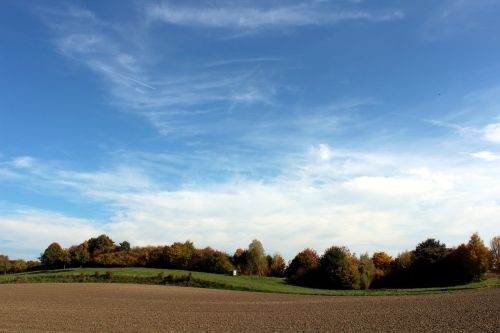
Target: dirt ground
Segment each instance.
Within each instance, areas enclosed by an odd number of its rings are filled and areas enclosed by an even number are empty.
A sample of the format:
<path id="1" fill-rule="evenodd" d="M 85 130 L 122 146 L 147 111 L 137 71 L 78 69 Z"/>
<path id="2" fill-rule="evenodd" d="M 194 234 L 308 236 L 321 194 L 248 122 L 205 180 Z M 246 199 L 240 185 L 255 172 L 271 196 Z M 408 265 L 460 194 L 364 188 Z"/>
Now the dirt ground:
<path id="1" fill-rule="evenodd" d="M 0 332 L 229 332 L 390 332 L 500 332 L 500 289 L 487 289 L 446 294 L 392 297 L 342 297 L 289 295 L 143 285 L 107 284 L 13 284 L 0 286 Z"/>

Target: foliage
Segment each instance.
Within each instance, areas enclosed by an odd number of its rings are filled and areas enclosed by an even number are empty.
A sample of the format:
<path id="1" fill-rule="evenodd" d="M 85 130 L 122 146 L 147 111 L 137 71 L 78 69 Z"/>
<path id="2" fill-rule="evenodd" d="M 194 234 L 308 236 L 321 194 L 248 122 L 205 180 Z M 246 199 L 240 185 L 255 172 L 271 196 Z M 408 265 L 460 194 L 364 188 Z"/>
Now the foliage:
<path id="1" fill-rule="evenodd" d="M 243 271 L 246 274 L 252 275 L 263 276 L 267 275 L 268 271 L 268 264 L 265 253 L 262 243 L 259 240 L 255 239 L 249 244 L 248 252 L 247 255 L 246 266 Z"/>
<path id="2" fill-rule="evenodd" d="M 430 238 L 418 244 L 414 250 L 400 253 L 395 259 L 383 252 L 375 252 L 370 258 L 367 253 L 357 257 L 346 248 L 333 246 L 325 251 L 324 255 L 320 258 L 315 251 L 308 248 L 298 253 L 286 268 L 284 259 L 280 255 L 266 256 L 261 242 L 254 239 L 247 249 L 237 249 L 232 258 L 223 252 L 210 248 L 197 249 L 191 241 L 177 242 L 165 246 L 133 247 L 125 240 L 117 247 L 112 239 L 104 234 L 64 250 L 58 243 L 51 243 L 41 256 L 42 264 L 47 268 L 64 268 L 70 261 L 72 267 L 153 267 L 167 269 L 181 269 L 194 271 L 227 274 L 235 268 L 245 275 L 286 277 L 286 282 L 309 287 L 344 289 L 391 288 L 414 288 L 457 285 L 481 280 L 489 267 L 496 268 L 500 237 L 495 237 L 492 241 L 491 252 L 477 234 L 473 234 L 468 243 L 451 249 L 435 239 Z M 11 260 L 6 256 L 0 256 L 0 273 L 17 273 L 32 270 L 41 263 L 21 260 Z M 82 275 L 83 280 L 88 279 Z M 108 276 L 108 280 L 114 279 Z"/>
<path id="3" fill-rule="evenodd" d="M 41 256 L 40 258 L 43 265 L 50 268 L 64 268 L 70 261 L 70 257 L 68 252 L 61 247 L 58 243 L 54 242 L 55 243 L 50 244 Z"/>
<path id="4" fill-rule="evenodd" d="M 412 260 L 409 274 L 412 280 L 409 284 L 422 287 L 437 285 L 442 285 L 446 283 L 443 280 L 445 271 L 444 268 L 443 261 L 448 253 L 446 245 L 432 238 L 430 238 L 420 243 L 419 243 L 412 253 Z"/>
<path id="5" fill-rule="evenodd" d="M 131 246 L 129 242 L 128 241 L 124 241 L 120 243 L 119 246 L 118 250 L 121 251 L 125 252 L 129 252 L 131 250 Z"/>
<path id="6" fill-rule="evenodd" d="M 243 273 L 247 264 L 248 251 L 240 248 L 238 248 L 235 252 L 232 258 L 232 262 L 235 268 L 241 273 Z"/>
<path id="7" fill-rule="evenodd" d="M 474 280 L 478 281 L 482 279 L 484 275 L 490 266 L 491 259 L 490 257 L 490 253 L 488 249 L 477 233 L 474 233 L 467 244 L 471 252 L 472 262 L 472 268 L 473 276 Z"/>
<path id="8" fill-rule="evenodd" d="M 495 236 L 491 241 L 490 243 L 491 265 L 492 270 L 498 273 L 500 273 L 500 236 Z"/>
<path id="9" fill-rule="evenodd" d="M 323 287 L 331 289 L 359 289 L 359 278 L 358 263 L 356 257 L 352 255 L 346 247 L 332 246 L 326 250 L 322 257 L 321 257 L 318 269 L 320 277 L 320 282 Z"/>
<path id="10" fill-rule="evenodd" d="M 278 254 L 274 254 L 271 259 L 270 262 L 269 266 L 270 272 L 270 276 L 281 277 L 283 277 L 285 272 L 286 264 L 284 258 L 280 255 Z"/>
<path id="11" fill-rule="evenodd" d="M 91 259 L 90 253 L 89 250 L 89 243 L 90 242 L 86 241 L 81 244 L 76 246 L 76 245 L 69 248 L 68 252 L 69 252 L 71 263 L 74 266 L 83 266 L 89 263 Z"/>
<path id="12" fill-rule="evenodd" d="M 88 250 L 91 256 L 93 257 L 99 254 L 104 253 L 112 252 L 114 251 L 116 247 L 113 240 L 111 238 L 104 234 L 102 234 L 96 238 L 92 238 L 88 240 Z"/>
<path id="13" fill-rule="evenodd" d="M 372 256 L 372 260 L 374 267 L 374 276 L 377 277 L 381 277 L 385 275 L 390 271 L 392 262 L 393 262 L 393 258 L 384 252 L 375 252 Z"/>
<path id="14" fill-rule="evenodd" d="M 195 249 L 190 265 L 190 269 L 200 271 L 217 273 L 226 274 L 233 270 L 233 266 L 227 254 L 219 251 L 214 250 L 208 246 L 207 248 L 199 250 Z"/>
<path id="15" fill-rule="evenodd" d="M 194 254 L 195 248 L 192 242 L 188 241 L 182 243 L 176 242 L 170 246 L 165 247 L 164 252 L 166 258 L 165 267 L 174 268 L 187 269 Z"/>
<path id="16" fill-rule="evenodd" d="M 319 264 L 320 259 L 317 253 L 313 249 L 307 248 L 297 254 L 286 269 L 285 271 L 285 275 L 288 281 L 299 284 L 308 285 L 314 285 L 316 282 L 316 275 Z"/>
<path id="17" fill-rule="evenodd" d="M 6 273 L 10 271 L 10 262 L 9 257 L 4 255 L 0 255 L 0 272 L 4 273 L 2 274 L 8 274 Z"/>
<path id="18" fill-rule="evenodd" d="M 359 280 L 359 285 L 361 289 L 367 289 L 369 288 L 374 277 L 375 266 L 371 258 L 369 257 L 368 253 L 364 253 L 366 254 L 361 255 L 358 262 Z"/>

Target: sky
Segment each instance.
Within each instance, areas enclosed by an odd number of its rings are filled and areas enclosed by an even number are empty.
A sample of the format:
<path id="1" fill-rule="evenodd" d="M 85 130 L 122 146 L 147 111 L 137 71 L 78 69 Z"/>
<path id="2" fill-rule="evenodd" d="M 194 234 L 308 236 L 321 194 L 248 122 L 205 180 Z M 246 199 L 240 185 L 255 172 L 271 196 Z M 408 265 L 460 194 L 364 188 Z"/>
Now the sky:
<path id="1" fill-rule="evenodd" d="M 307 246 L 321 253 L 331 245 L 347 246 L 355 254 L 382 250 L 394 256 L 432 236 L 451 247 L 466 241 L 476 231 L 487 242 L 500 232 L 500 18 L 500 1 L 485 0 L 423 1 L 314 0 L 292 1 L 23 1 L 5 0 L 0 2 L 0 252 L 12 258 L 35 259 L 52 241 L 68 247 L 105 232 L 116 242 L 127 240 L 134 246 L 167 244 L 190 239 L 198 247 L 209 246 L 232 254 L 237 247 L 246 247 L 254 238 L 261 240 L 268 254 L 280 253 L 288 260 Z"/>

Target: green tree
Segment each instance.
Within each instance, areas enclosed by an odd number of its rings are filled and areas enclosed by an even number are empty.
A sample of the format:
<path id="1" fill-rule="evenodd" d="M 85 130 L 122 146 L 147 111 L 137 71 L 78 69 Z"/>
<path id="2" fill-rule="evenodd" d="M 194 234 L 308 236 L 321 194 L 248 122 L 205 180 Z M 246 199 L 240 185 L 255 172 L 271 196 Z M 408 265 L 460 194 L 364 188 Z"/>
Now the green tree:
<path id="1" fill-rule="evenodd" d="M 493 271 L 500 273 L 500 236 L 496 236 L 491 240 L 490 245 L 491 262 L 492 264 L 491 266 Z"/>
<path id="2" fill-rule="evenodd" d="M 81 266 L 88 264 L 90 262 L 91 258 L 89 251 L 89 245 L 88 241 L 86 241 L 81 244 L 76 246 L 73 246 L 68 250 L 70 257 L 72 265 Z"/>
<path id="3" fill-rule="evenodd" d="M 326 250 L 320 260 L 319 267 L 319 273 L 323 286 L 330 289 L 359 289 L 359 276 L 358 263 L 356 259 L 346 247 L 333 246 Z"/>
<path id="4" fill-rule="evenodd" d="M 163 259 L 166 263 L 168 267 L 175 268 L 188 269 L 191 263 L 195 250 L 194 244 L 190 241 L 183 242 L 185 243 L 176 242 L 171 245 L 164 248 L 164 254 L 165 258 Z"/>
<path id="5" fill-rule="evenodd" d="M 119 244 L 119 251 L 125 252 L 129 252 L 131 249 L 130 243 L 128 241 L 124 241 Z"/>
<path id="6" fill-rule="evenodd" d="M 114 241 L 111 238 L 104 234 L 102 234 L 96 238 L 92 238 L 88 240 L 88 250 L 91 256 L 93 257 L 99 254 L 104 253 L 113 252 L 116 248 Z"/>
<path id="7" fill-rule="evenodd" d="M 249 245 L 247 257 L 247 265 L 245 270 L 247 274 L 254 275 L 263 276 L 267 275 L 268 271 L 268 264 L 265 253 L 262 243 L 258 240 L 254 239 Z"/>
<path id="8" fill-rule="evenodd" d="M 484 276 L 490 266 L 490 253 L 488 249 L 477 233 L 474 233 L 471 237 L 467 245 L 470 249 L 473 262 L 473 266 L 472 266 L 474 278 L 476 280 L 481 280 Z"/>
<path id="9" fill-rule="evenodd" d="M 367 253 L 364 254 L 359 257 L 358 267 L 359 275 L 360 288 L 363 289 L 368 289 L 374 277 L 375 268 L 374 264 L 372 260 Z"/>
<path id="10" fill-rule="evenodd" d="M 446 256 L 447 252 L 446 245 L 432 238 L 430 238 L 420 243 L 419 243 L 413 253 L 413 259 L 414 263 L 415 263 L 427 266 L 435 264 Z"/>
<path id="11" fill-rule="evenodd" d="M 41 261 L 45 266 L 53 268 L 60 267 L 65 268 L 66 264 L 70 263 L 70 257 L 67 251 L 62 248 L 58 243 L 54 242 L 48 246 L 48 247 L 40 257 Z"/>

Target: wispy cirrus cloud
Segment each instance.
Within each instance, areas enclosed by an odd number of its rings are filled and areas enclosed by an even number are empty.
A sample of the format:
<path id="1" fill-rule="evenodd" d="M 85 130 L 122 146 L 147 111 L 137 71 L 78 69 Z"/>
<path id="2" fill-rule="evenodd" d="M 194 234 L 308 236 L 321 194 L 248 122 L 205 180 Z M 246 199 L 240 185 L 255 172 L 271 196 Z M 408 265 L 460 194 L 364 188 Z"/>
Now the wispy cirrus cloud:
<path id="1" fill-rule="evenodd" d="M 455 36 L 468 33 L 479 30 L 484 31 L 484 28 L 492 25 L 498 15 L 498 2 L 495 0 L 447 0 L 441 2 L 434 7 L 422 29 L 424 39 L 431 41 L 436 41 Z"/>
<path id="2" fill-rule="evenodd" d="M 341 8 L 321 6 L 317 3 L 302 3 L 297 5 L 265 7 L 250 7 L 234 5 L 203 7 L 205 8 L 173 5 L 167 2 L 159 4 L 148 6 L 147 13 L 151 20 L 157 20 L 176 25 L 215 28 L 227 28 L 239 30 L 254 30 L 268 28 L 274 28 L 293 27 L 313 25 L 334 25 L 343 21 L 360 20 L 375 22 L 381 22 L 402 19 L 405 14 L 399 10 L 374 11 L 352 10 Z"/>
<path id="3" fill-rule="evenodd" d="M 201 127 L 194 128 L 193 118 L 210 112 L 213 119 L 237 106 L 242 109 L 255 105 L 268 105 L 273 103 L 274 96 L 277 92 L 276 83 L 269 79 L 269 74 L 254 66 L 247 69 L 218 69 L 224 62 L 210 62 L 207 66 L 186 63 L 190 70 L 184 71 L 165 65 L 163 70 L 157 72 L 157 64 L 148 57 L 149 53 L 147 42 L 139 41 L 122 29 L 122 25 L 104 21 L 88 10 L 74 7 L 69 7 L 65 9 L 41 11 L 54 36 L 53 41 L 59 53 L 93 72 L 102 79 L 105 87 L 113 98 L 111 102 L 126 111 L 134 113 L 147 120 L 158 129 L 160 134 L 171 135 L 192 135 L 202 131 Z M 148 27 L 137 21 L 137 28 L 147 37 Z M 175 63 L 183 62 L 179 57 L 175 57 Z M 200 70 L 192 71 L 191 66 L 195 66 Z M 200 121 L 206 125 L 207 117 Z M 235 59 L 231 62 L 247 61 Z"/>

